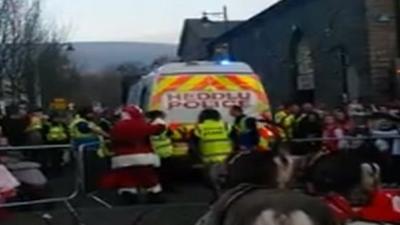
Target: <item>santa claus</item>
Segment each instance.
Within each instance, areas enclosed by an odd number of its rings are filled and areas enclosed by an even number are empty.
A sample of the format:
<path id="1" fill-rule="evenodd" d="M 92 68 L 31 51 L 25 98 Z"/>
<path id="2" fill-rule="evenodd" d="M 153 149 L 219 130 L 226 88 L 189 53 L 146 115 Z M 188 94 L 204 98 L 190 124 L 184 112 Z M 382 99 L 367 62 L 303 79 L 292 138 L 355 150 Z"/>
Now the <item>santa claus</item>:
<path id="1" fill-rule="evenodd" d="M 147 192 L 149 201 L 153 203 L 161 201 L 160 194 L 162 190 L 159 181 L 157 173 L 155 168 L 160 167 L 160 159 L 152 150 L 149 137 L 153 135 L 157 135 L 163 132 L 166 127 L 164 121 L 158 121 L 156 125 L 147 123 L 141 109 L 135 106 L 128 106 L 122 109 L 121 120 L 115 124 L 111 131 L 112 149 L 114 155 L 111 160 L 112 170 L 103 177 L 100 184 L 104 188 L 118 189 L 118 194 L 122 196 L 124 200 L 136 203 L 139 191 L 143 190 Z"/>

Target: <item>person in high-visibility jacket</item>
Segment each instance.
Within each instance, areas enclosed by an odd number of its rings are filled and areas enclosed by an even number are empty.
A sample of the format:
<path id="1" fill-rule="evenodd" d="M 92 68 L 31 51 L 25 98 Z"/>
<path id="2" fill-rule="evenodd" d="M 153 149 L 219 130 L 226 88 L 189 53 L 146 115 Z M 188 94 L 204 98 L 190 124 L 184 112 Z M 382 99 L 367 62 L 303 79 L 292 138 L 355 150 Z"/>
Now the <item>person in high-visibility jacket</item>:
<path id="1" fill-rule="evenodd" d="M 163 125 L 167 128 L 163 132 L 157 135 L 150 136 L 150 141 L 154 152 L 161 158 L 161 167 L 159 170 L 160 181 L 165 191 L 166 190 L 174 190 L 171 184 L 173 177 L 175 167 L 174 165 L 175 163 L 172 157 L 174 153 L 174 148 L 171 137 L 171 133 L 169 129 L 165 120 L 166 119 L 166 115 L 163 111 L 156 110 L 145 113 L 147 118 L 152 125 Z"/>
<path id="2" fill-rule="evenodd" d="M 32 111 L 29 116 L 29 124 L 25 131 L 26 131 L 28 139 L 28 144 L 31 145 L 39 145 L 43 144 L 44 139 L 42 135 L 43 130 L 44 119 L 44 115 L 41 109 L 39 108 Z M 34 155 L 36 154 L 35 152 Z"/>
<path id="3" fill-rule="evenodd" d="M 49 121 L 43 125 L 43 132 L 45 139 L 45 143 L 49 145 L 59 145 L 68 144 L 69 140 L 69 135 L 68 128 L 64 122 L 62 116 L 56 113 L 50 116 Z M 46 150 L 46 154 L 42 154 L 46 157 L 45 164 L 41 166 L 48 167 L 51 171 L 56 173 L 60 171 L 62 167 L 64 150 L 57 148 Z"/>
<path id="4" fill-rule="evenodd" d="M 258 121 L 260 125 L 259 128 L 260 137 L 260 141 L 259 148 L 262 150 L 266 150 L 277 149 L 280 143 L 282 138 L 281 134 L 283 133 L 283 129 L 280 125 L 273 121 L 271 116 L 269 112 L 262 112 L 261 117 Z"/>
<path id="5" fill-rule="evenodd" d="M 227 157 L 231 154 L 232 150 L 232 144 L 229 136 L 231 131 L 230 126 L 222 120 L 219 112 L 213 109 L 204 109 L 200 114 L 198 123 L 194 130 L 194 135 L 197 139 L 197 147 L 201 158 L 204 163 L 208 164 L 223 163 Z"/>
<path id="6" fill-rule="evenodd" d="M 282 105 L 280 106 L 279 106 L 277 111 L 276 112 L 274 116 L 274 119 L 275 123 L 280 124 L 282 124 L 284 118 L 287 117 L 288 113 L 287 114 L 286 106 Z"/>
<path id="7" fill-rule="evenodd" d="M 105 132 L 94 122 L 93 123 L 94 115 L 90 108 L 83 108 L 74 118 L 70 124 L 69 126 L 69 130 L 73 143 L 76 145 L 93 142 L 99 141 L 99 137 L 101 136 L 106 137 L 110 136 Z"/>
<path id="8" fill-rule="evenodd" d="M 94 119 L 94 114 L 91 108 L 82 108 L 78 113 L 69 125 L 69 129 L 72 142 L 73 146 L 75 150 L 79 150 L 79 148 L 83 148 L 84 153 L 85 169 L 84 167 L 85 177 L 88 178 L 85 187 L 88 189 L 85 191 L 92 191 L 96 189 L 97 179 L 102 170 L 107 166 L 105 161 L 100 159 L 107 155 L 108 151 L 104 139 L 109 137 L 109 134 L 103 131 L 100 127 L 95 124 Z"/>
<path id="9" fill-rule="evenodd" d="M 153 149 L 155 153 L 159 155 L 161 159 L 165 159 L 171 157 L 173 154 L 173 147 L 171 137 L 170 139 L 171 134 L 168 129 L 165 129 L 161 134 L 153 136 L 150 137 L 151 144 Z M 146 114 L 147 118 L 149 119 L 151 124 L 156 124 L 157 121 L 165 121 L 166 116 L 164 112 L 156 110 L 155 111 L 151 111 Z M 161 125 L 165 125 L 167 124 L 163 124 Z"/>
<path id="10" fill-rule="evenodd" d="M 233 127 L 230 136 L 234 144 L 235 151 L 253 150 L 257 149 L 260 143 L 260 135 L 258 131 L 257 118 L 246 116 L 241 106 L 233 106 L 230 111 L 231 116 L 235 119 Z"/>
<path id="11" fill-rule="evenodd" d="M 287 140 L 293 138 L 294 131 L 297 124 L 298 120 L 297 121 L 300 111 L 300 109 L 298 105 L 295 104 L 290 106 L 287 112 L 287 116 L 282 120 L 281 124 L 285 130 Z"/>
<path id="12" fill-rule="evenodd" d="M 190 137 L 191 133 L 189 128 L 187 126 L 177 123 L 170 123 L 168 129 L 170 138 L 171 138 L 173 146 L 173 156 L 179 157 L 187 155 L 189 152 L 189 145 Z"/>

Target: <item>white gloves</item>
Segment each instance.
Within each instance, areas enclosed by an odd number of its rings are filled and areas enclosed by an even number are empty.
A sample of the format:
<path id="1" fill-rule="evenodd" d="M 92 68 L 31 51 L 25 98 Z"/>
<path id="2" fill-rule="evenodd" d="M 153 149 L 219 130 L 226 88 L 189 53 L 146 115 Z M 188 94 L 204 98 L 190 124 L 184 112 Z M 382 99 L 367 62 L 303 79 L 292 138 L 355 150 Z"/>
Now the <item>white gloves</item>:
<path id="1" fill-rule="evenodd" d="M 166 125 L 166 121 L 160 118 L 155 119 L 152 123 L 152 124 L 157 125 Z"/>

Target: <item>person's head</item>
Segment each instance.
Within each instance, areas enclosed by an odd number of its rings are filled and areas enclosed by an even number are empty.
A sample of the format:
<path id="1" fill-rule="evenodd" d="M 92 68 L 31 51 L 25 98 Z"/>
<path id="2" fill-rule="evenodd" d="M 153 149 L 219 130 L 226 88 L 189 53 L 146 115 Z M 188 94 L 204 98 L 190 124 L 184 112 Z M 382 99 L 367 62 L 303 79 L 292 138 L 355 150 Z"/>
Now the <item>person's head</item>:
<path id="1" fill-rule="evenodd" d="M 302 106 L 302 108 L 303 112 L 308 113 L 312 112 L 314 108 L 312 104 L 310 103 L 304 103 Z"/>
<path id="2" fill-rule="evenodd" d="M 82 107 L 82 108 L 78 110 L 78 115 L 85 119 L 89 120 L 93 120 L 95 119 L 95 115 L 91 107 Z"/>
<path id="3" fill-rule="evenodd" d="M 228 162 L 227 171 L 228 169 L 227 186 L 230 187 L 234 187 L 240 184 L 245 183 L 257 185 L 262 185 L 269 188 L 284 188 L 289 184 L 291 177 L 287 177 L 286 175 L 291 175 L 292 171 L 291 172 L 292 166 L 291 161 L 284 157 L 277 155 L 270 151 L 271 152 L 246 152 L 238 154 L 231 158 Z"/>
<path id="4" fill-rule="evenodd" d="M 221 116 L 219 112 L 217 110 L 209 108 L 210 109 L 205 109 L 199 113 L 198 122 L 201 123 L 205 121 L 206 120 L 213 120 L 217 121 L 221 120 Z"/>
<path id="5" fill-rule="evenodd" d="M 326 116 L 325 114 L 324 121 L 324 125 L 332 125 L 336 123 L 336 121 L 335 117 L 331 114 L 327 114 Z"/>
<path id="6" fill-rule="evenodd" d="M 346 121 L 348 120 L 348 116 L 344 110 L 340 109 L 336 109 L 334 112 L 335 119 L 338 121 L 342 121 L 340 122 Z"/>
<path id="7" fill-rule="evenodd" d="M 59 112 L 51 112 L 48 118 L 49 123 L 50 122 L 59 123 L 63 122 L 63 118 Z"/>
<path id="8" fill-rule="evenodd" d="M 290 105 L 290 106 L 288 110 L 289 110 L 289 113 L 294 114 L 298 114 L 300 112 L 300 108 L 299 105 L 295 104 L 294 104 Z"/>
<path id="9" fill-rule="evenodd" d="M 279 111 L 285 110 L 286 107 L 285 104 L 282 104 L 278 106 L 277 109 Z"/>
<path id="10" fill-rule="evenodd" d="M 230 111 L 230 115 L 235 118 L 243 115 L 244 113 L 243 108 L 240 106 L 236 105 L 236 106 L 231 107 Z"/>
<path id="11" fill-rule="evenodd" d="M 388 113 L 389 111 L 388 107 L 383 105 L 382 105 L 378 107 L 379 112 L 384 113 Z"/>
<path id="12" fill-rule="evenodd" d="M 166 114 L 162 111 L 158 110 L 155 110 L 147 112 L 146 113 L 145 115 L 146 117 L 149 121 L 153 121 L 157 119 L 162 119 L 164 120 L 166 118 Z"/>
<path id="13" fill-rule="evenodd" d="M 137 106 L 133 105 L 128 105 L 130 106 L 125 106 L 122 110 L 121 115 L 121 119 L 124 120 L 137 119 L 141 119 L 139 120 L 145 119 L 145 115 L 143 113 L 142 109 Z"/>
<path id="14" fill-rule="evenodd" d="M 308 170 L 311 183 L 313 187 L 314 191 L 320 194 L 326 194 L 332 192 L 345 195 L 347 194 L 361 183 L 361 165 L 359 159 L 343 152 L 340 152 L 327 155 L 322 157 L 317 160 L 309 171 Z"/>
<path id="15" fill-rule="evenodd" d="M 315 113 L 311 113 L 307 116 L 308 122 L 319 122 L 319 118 L 317 114 Z"/>
<path id="16" fill-rule="evenodd" d="M 356 98 L 357 99 L 352 99 L 350 103 L 351 104 L 360 104 L 360 100 Z"/>
<path id="17" fill-rule="evenodd" d="M 260 114 L 262 115 L 260 115 L 262 119 L 264 119 L 268 121 L 272 121 L 273 120 L 272 115 L 270 111 L 271 110 L 265 110 Z"/>
<path id="18" fill-rule="evenodd" d="M 41 116 L 43 113 L 43 109 L 39 107 L 35 107 L 37 108 L 34 108 L 31 112 L 32 115 L 37 116 Z"/>

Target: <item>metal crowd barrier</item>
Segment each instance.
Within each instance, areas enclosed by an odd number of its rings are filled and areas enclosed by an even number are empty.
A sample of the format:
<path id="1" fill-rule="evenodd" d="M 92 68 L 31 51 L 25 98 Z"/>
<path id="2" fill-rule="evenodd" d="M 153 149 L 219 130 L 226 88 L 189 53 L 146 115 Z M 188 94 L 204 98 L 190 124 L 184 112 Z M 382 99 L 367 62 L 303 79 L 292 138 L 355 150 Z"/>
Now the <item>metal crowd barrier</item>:
<path id="1" fill-rule="evenodd" d="M 15 202 L 0 204 L 0 207 L 13 207 L 22 206 L 33 205 L 51 203 L 63 202 L 68 201 L 74 198 L 78 195 L 78 182 L 75 182 L 75 187 L 74 191 L 67 196 L 63 197 L 52 198 L 46 199 L 37 200 L 21 202 Z M 38 145 L 36 146 L 32 146 L 4 147 L 0 147 L 0 152 L 20 151 L 27 150 L 36 151 L 48 149 L 71 149 L 71 145 Z"/>
<path id="2" fill-rule="evenodd" d="M 31 206 L 43 204 L 60 203 L 64 203 L 68 210 L 74 218 L 78 224 L 84 224 L 80 217 L 79 213 L 77 211 L 71 203 L 71 201 L 81 196 L 87 197 L 92 199 L 99 203 L 108 208 L 112 208 L 112 206 L 97 196 L 93 193 L 85 193 L 85 181 L 84 170 L 85 166 L 84 153 L 86 149 L 93 146 L 98 145 L 97 141 L 92 143 L 89 143 L 80 145 L 76 151 L 73 146 L 69 144 L 65 145 L 38 145 L 32 146 L 4 147 L 0 147 L 0 152 L 23 151 L 38 151 L 48 149 L 69 149 L 76 160 L 75 177 L 74 184 L 74 188 L 72 192 L 66 196 L 60 197 L 54 197 L 43 199 L 20 202 L 11 202 L 0 204 L 0 208 L 7 208 L 23 206 Z M 50 214 L 46 213 L 42 215 L 42 219 L 48 224 L 49 224 L 52 218 Z"/>
<path id="3" fill-rule="evenodd" d="M 383 136 L 371 135 L 369 136 L 357 136 L 359 137 L 351 136 L 346 136 L 339 138 L 327 138 L 323 137 L 309 138 L 296 138 L 288 140 L 287 142 L 299 143 L 312 142 L 331 141 L 340 140 L 353 141 L 366 140 L 364 141 L 371 140 L 379 140 L 377 139 L 389 140 L 400 139 L 400 135 L 391 135 Z"/>

